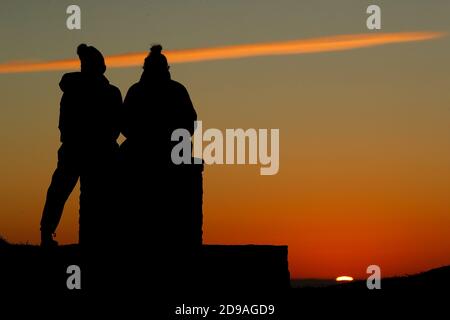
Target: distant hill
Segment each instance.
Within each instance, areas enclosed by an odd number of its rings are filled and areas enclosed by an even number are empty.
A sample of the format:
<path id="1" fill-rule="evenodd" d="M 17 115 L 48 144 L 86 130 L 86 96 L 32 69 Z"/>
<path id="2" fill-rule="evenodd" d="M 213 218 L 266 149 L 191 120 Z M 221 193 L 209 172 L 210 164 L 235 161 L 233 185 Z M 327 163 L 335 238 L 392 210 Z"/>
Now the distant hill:
<path id="1" fill-rule="evenodd" d="M 172 311 L 175 306 L 186 303 L 215 305 L 226 304 L 272 304 L 276 306 L 277 313 L 275 318 L 260 318 L 264 319 L 303 319 L 306 313 L 312 313 L 322 317 L 326 315 L 344 317 L 352 313 L 360 316 L 368 313 L 384 317 L 389 310 L 398 309 L 403 316 L 405 312 L 414 313 L 417 308 L 426 306 L 423 301 L 434 295 L 448 296 L 447 292 L 450 285 L 450 266 L 441 267 L 413 275 L 399 277 L 385 278 L 381 280 L 381 290 L 368 290 L 364 280 L 341 284 L 334 284 L 330 281 L 316 280 L 304 283 L 302 287 L 290 286 L 286 246 L 233 246 L 205 245 L 202 250 L 201 259 L 196 263 L 197 275 L 191 279 L 192 286 L 184 287 L 184 295 L 175 295 L 173 301 L 171 294 L 179 293 L 179 288 L 185 284 L 182 273 L 173 274 L 175 286 L 166 287 L 169 293 L 164 296 L 170 302 L 166 310 Z M 40 247 L 26 244 L 11 244 L 0 238 L 0 294 L 15 292 L 33 297 L 39 297 L 50 292 L 61 297 L 68 297 L 71 303 L 73 297 L 84 297 L 85 291 L 68 291 L 66 285 L 67 274 L 66 267 L 71 264 L 79 264 L 82 259 L 78 245 L 64 245 L 51 250 L 42 250 Z M 161 277 L 157 274 L 153 274 L 146 269 L 137 267 L 129 270 L 135 274 L 129 279 L 143 279 L 134 285 L 136 292 L 113 286 L 111 292 L 107 292 L 125 307 L 124 301 L 132 297 L 149 297 L 156 294 L 152 285 L 154 280 Z M 186 261 L 180 267 L 181 269 L 193 261 Z M 152 301 L 155 306 L 160 306 L 159 302 Z M 172 315 L 169 319 L 182 319 Z M 148 299 L 143 306 L 148 309 Z M 149 254 L 150 250 L 142 256 Z M 357 312 L 362 309 L 364 313 Z"/>
<path id="2" fill-rule="evenodd" d="M 244 245 L 237 246 L 219 245 L 204 245 L 203 250 L 203 257 L 202 266 L 204 274 L 210 284 L 216 286 L 238 287 L 240 283 L 244 287 L 253 286 L 287 288 L 291 286 L 293 290 L 308 290 L 312 289 L 329 290 L 367 290 L 366 281 L 356 281 L 345 283 L 337 283 L 331 279 L 295 279 L 289 280 L 289 275 L 286 246 Z M 57 264 L 77 263 L 80 256 L 78 245 L 65 245 L 57 247 L 53 252 L 45 252 L 39 246 L 26 244 L 10 244 L 0 236 L 0 257 L 4 262 L 0 266 L 0 272 L 19 273 L 25 265 L 27 269 L 26 274 L 32 274 L 33 263 L 37 263 L 37 267 L 50 256 L 54 258 Z M 382 278 L 382 291 L 388 290 L 405 289 L 411 290 L 442 289 L 450 287 L 450 266 L 444 266 L 416 274 L 396 277 Z M 0 278 L 4 277 L 6 273 L 1 273 Z"/>
<path id="3" fill-rule="evenodd" d="M 444 266 L 413 275 L 383 278 L 382 277 L 381 286 L 383 290 L 436 290 L 448 288 L 450 287 L 450 266 Z M 352 282 L 340 284 L 330 287 L 330 289 L 366 289 L 366 281 L 356 281 Z"/>

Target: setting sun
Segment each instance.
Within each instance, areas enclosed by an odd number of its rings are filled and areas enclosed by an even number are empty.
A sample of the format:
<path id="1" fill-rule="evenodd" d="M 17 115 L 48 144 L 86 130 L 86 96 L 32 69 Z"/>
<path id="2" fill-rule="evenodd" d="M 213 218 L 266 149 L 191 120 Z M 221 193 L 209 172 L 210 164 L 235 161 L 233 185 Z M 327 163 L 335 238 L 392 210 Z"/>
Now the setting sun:
<path id="1" fill-rule="evenodd" d="M 353 281 L 353 277 L 347 276 L 340 276 L 336 278 L 336 281 L 339 282 L 348 282 Z"/>

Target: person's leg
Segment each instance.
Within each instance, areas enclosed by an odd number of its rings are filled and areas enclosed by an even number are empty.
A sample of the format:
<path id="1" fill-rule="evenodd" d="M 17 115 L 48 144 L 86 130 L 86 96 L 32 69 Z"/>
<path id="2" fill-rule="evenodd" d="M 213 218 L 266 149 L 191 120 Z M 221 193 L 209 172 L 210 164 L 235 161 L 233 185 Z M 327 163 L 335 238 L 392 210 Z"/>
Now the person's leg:
<path id="1" fill-rule="evenodd" d="M 92 241 L 93 233 L 95 232 L 91 222 L 92 216 L 96 214 L 95 202 L 99 200 L 95 196 L 94 190 L 95 190 L 92 174 L 86 172 L 84 169 L 80 177 L 80 196 L 79 201 L 80 205 L 79 210 L 79 243 L 83 249 L 92 249 Z"/>
<path id="2" fill-rule="evenodd" d="M 59 158 L 57 167 L 52 177 L 52 180 L 48 190 L 41 221 L 41 245 L 52 244 L 56 244 L 54 241 L 52 236 L 58 225 L 66 202 L 77 182 L 79 176 L 74 166 L 69 165 L 62 155 L 61 148 L 58 154 Z"/>

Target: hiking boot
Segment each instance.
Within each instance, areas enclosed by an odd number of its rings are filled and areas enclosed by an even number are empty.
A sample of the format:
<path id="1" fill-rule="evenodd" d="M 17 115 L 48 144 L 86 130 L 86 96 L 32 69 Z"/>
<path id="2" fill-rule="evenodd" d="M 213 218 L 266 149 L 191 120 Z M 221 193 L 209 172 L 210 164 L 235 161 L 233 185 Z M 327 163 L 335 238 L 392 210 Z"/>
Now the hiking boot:
<path id="1" fill-rule="evenodd" d="M 53 234 L 51 233 L 41 232 L 41 247 L 48 248 L 53 248 L 58 246 L 58 242 L 53 239 Z"/>

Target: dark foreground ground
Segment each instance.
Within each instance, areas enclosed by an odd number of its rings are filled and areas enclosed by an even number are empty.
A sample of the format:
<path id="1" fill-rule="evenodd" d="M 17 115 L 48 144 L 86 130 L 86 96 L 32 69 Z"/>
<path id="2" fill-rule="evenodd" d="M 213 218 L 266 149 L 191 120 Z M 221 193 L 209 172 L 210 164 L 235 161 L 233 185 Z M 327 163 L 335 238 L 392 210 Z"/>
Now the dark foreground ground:
<path id="1" fill-rule="evenodd" d="M 28 299 L 35 301 L 42 299 L 44 308 L 65 306 L 65 310 L 88 311 L 90 315 L 94 309 L 106 316 L 125 312 L 131 320 L 134 314 L 146 319 L 318 319 L 331 317 L 344 318 L 349 316 L 361 318 L 376 317 L 384 318 L 394 312 L 402 318 L 429 307 L 435 312 L 439 306 L 446 309 L 450 299 L 450 266 L 435 269 L 415 275 L 381 279 L 381 290 L 368 290 L 365 281 L 315 288 L 290 288 L 286 246 L 231 246 L 205 245 L 194 260 L 178 261 L 170 274 L 160 274 L 142 261 L 136 266 L 123 261 L 113 260 L 101 265 L 97 274 L 103 279 L 98 287 L 92 286 L 86 282 L 85 262 L 77 245 L 60 246 L 52 250 L 43 250 L 37 246 L 25 245 L 12 245 L 0 239 L 0 293 L 2 297 L 12 297 L 26 305 Z M 67 288 L 67 281 L 72 274 L 67 270 L 70 265 L 81 266 L 81 290 Z M 180 272 L 193 267 L 194 272 Z M 97 282 L 97 277 L 91 277 L 91 282 Z M 2 298 L 3 306 L 8 301 Z M 204 308 L 208 308 L 207 316 Z"/>

